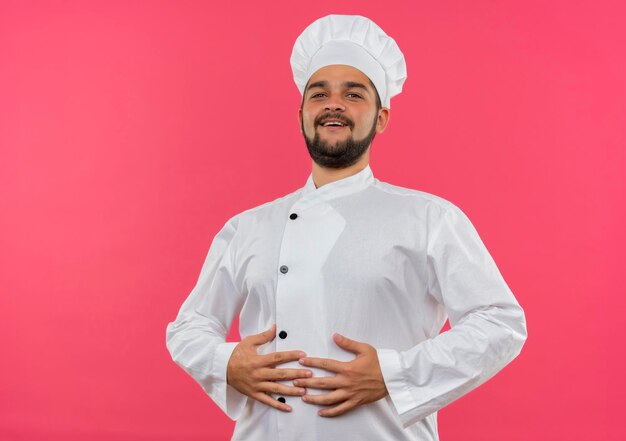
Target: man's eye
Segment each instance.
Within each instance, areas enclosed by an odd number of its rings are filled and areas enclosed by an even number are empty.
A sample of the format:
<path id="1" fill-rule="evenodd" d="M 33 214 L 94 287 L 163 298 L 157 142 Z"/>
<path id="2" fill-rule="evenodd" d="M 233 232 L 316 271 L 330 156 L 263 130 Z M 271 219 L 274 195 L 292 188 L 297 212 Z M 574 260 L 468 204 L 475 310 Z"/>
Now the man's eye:
<path id="1" fill-rule="evenodd" d="M 323 96 L 325 94 L 321 93 L 317 93 L 313 95 L 312 94 L 311 98 L 315 98 L 319 96 Z"/>
<path id="2" fill-rule="evenodd" d="M 346 95 L 355 97 L 357 98 L 361 98 L 359 97 L 361 96 L 355 93 L 349 93 Z"/>

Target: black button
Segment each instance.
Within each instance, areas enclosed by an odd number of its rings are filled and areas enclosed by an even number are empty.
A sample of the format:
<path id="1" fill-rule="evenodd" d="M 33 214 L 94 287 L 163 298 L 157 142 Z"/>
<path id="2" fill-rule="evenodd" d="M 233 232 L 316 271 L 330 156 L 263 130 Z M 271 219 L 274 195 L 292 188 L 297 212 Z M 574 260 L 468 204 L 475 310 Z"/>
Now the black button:
<path id="1" fill-rule="evenodd" d="M 288 272 L 288 267 L 284 265 L 280 267 L 280 272 L 284 274 Z"/>
<path id="2" fill-rule="evenodd" d="M 276 399 L 282 403 L 285 403 L 286 401 L 286 399 L 285 398 L 281 396 L 282 397 L 279 397 Z"/>
<path id="3" fill-rule="evenodd" d="M 287 336 L 287 332 L 284 331 L 284 330 L 279 333 L 279 337 L 282 339 L 285 339 Z"/>
<path id="4" fill-rule="evenodd" d="M 291 213 L 289 217 L 293 220 L 297 218 L 299 216 L 295 213 Z"/>

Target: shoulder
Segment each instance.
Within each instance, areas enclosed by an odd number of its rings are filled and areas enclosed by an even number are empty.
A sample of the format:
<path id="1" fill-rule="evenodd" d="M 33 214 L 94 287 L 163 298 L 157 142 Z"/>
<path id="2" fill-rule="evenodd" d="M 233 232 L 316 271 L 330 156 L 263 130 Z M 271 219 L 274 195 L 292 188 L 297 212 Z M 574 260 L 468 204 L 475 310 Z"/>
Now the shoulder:
<path id="1" fill-rule="evenodd" d="M 376 179 L 372 187 L 386 198 L 395 199 L 404 205 L 412 206 L 420 209 L 435 211 L 441 213 L 451 210 L 459 210 L 459 207 L 449 200 L 437 195 L 424 191 L 395 185 Z"/>
<path id="2" fill-rule="evenodd" d="M 424 191 L 402 187 L 378 181 L 375 186 L 381 192 L 389 197 L 402 199 L 406 202 L 395 206 L 403 207 L 423 220 L 425 229 L 429 238 L 428 243 L 429 250 L 437 246 L 441 247 L 447 244 L 462 241 L 467 244 L 472 243 L 483 243 L 474 225 L 465 212 L 456 204 L 442 197 Z"/>
<path id="3" fill-rule="evenodd" d="M 394 213 L 406 213 L 409 218 L 421 220 L 425 224 L 425 228 L 431 233 L 441 230 L 444 225 L 454 229 L 474 230 L 473 224 L 465 212 L 456 203 L 437 195 L 425 191 L 403 187 L 387 183 L 376 179 L 373 188 L 379 193 L 380 201 L 377 205 L 385 206 Z"/>

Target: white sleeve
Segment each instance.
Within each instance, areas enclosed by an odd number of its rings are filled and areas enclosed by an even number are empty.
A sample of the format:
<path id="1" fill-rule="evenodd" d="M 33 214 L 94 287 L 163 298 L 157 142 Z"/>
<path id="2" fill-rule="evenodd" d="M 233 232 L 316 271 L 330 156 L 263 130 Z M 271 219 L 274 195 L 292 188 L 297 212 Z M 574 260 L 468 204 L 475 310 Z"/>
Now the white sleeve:
<path id="1" fill-rule="evenodd" d="M 231 354 L 237 343 L 224 341 L 235 316 L 241 311 L 242 295 L 234 288 L 231 244 L 236 231 L 236 218 L 231 218 L 214 237 L 196 285 L 181 307 L 175 321 L 168 324 L 166 331 L 166 345 L 174 362 L 189 374 L 204 390 L 229 418 L 236 420 L 241 416 L 248 398 L 229 385 L 226 380 L 227 366 Z"/>
<path id="2" fill-rule="evenodd" d="M 469 219 L 458 207 L 453 205 L 441 213 L 438 221 L 431 226 L 433 232 L 429 237 L 427 262 L 429 278 L 429 292 L 446 310 L 452 328 L 405 351 L 389 349 L 377 349 L 382 373 L 392 402 L 405 428 L 454 401 L 491 378 L 518 355 L 527 337 L 525 314 L 501 275 L 496 265 Z"/>

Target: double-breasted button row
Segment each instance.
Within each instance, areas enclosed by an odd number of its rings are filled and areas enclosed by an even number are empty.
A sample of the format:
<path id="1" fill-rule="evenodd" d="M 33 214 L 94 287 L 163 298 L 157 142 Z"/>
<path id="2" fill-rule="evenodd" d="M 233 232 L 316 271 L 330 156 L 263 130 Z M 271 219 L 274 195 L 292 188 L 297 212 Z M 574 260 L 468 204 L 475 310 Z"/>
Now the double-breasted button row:
<path id="1" fill-rule="evenodd" d="M 288 273 L 288 268 L 285 264 L 280 267 L 280 272 L 284 274 Z M 282 330 L 278 335 L 281 339 L 285 339 L 288 335 L 286 331 Z M 299 216 L 295 213 L 291 213 L 289 217 L 292 220 L 294 220 Z M 286 400 L 283 396 L 281 396 L 276 399 L 280 402 L 285 404 Z"/>
<path id="2" fill-rule="evenodd" d="M 282 265 L 280 268 L 280 272 L 284 274 L 286 274 L 288 271 L 289 270 L 287 266 L 286 265 Z M 295 213 L 291 213 L 289 217 L 293 220 L 297 218 L 299 216 Z"/>
<path id="3" fill-rule="evenodd" d="M 279 332 L 278 336 L 282 339 L 286 339 L 288 335 L 286 331 L 283 330 Z M 282 265 L 281 267 L 280 265 L 280 271 L 281 273 L 286 274 L 287 273 L 289 269 L 286 265 Z M 289 216 L 290 219 L 293 220 L 297 219 L 298 215 L 295 213 L 291 213 Z M 283 403 L 287 402 L 285 398 L 281 396 L 280 395 L 277 399 L 279 402 Z"/>

